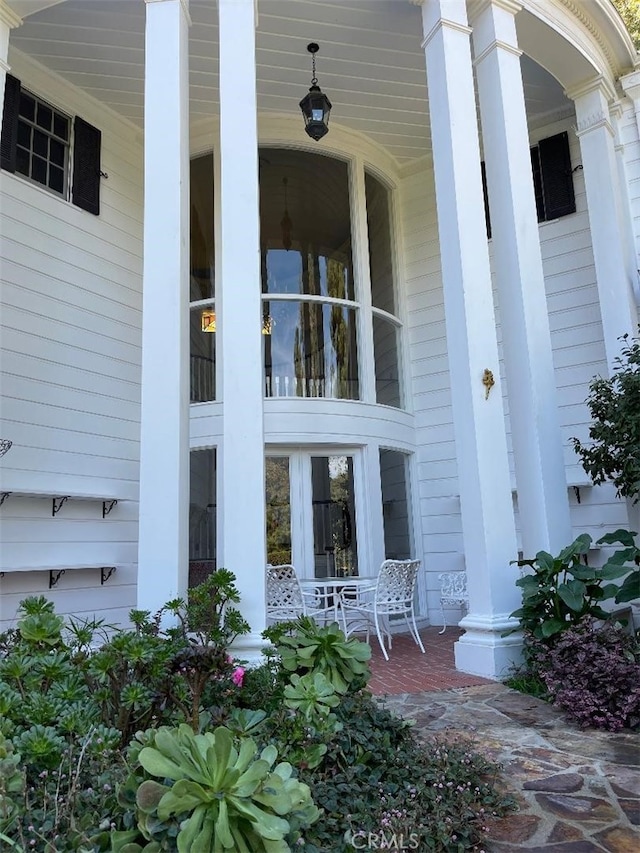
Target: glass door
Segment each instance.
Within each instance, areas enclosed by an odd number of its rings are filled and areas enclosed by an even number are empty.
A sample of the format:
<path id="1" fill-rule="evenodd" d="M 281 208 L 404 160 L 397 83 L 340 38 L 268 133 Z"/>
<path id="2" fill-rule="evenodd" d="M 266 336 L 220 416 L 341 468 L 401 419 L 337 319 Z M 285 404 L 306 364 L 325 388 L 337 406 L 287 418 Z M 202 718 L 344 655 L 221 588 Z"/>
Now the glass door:
<path id="1" fill-rule="evenodd" d="M 353 576 L 358 574 L 357 517 L 356 508 L 359 502 L 356 496 L 358 476 L 356 455 L 338 452 L 321 455 L 310 450 L 292 450 L 288 453 L 268 454 L 265 461 L 266 481 L 266 520 L 267 562 L 274 564 L 293 563 L 300 577 L 315 578 Z"/>
<path id="2" fill-rule="evenodd" d="M 311 484 L 314 572 L 314 577 L 353 576 L 358 574 L 358 562 L 356 532 L 356 507 L 354 483 L 353 456 L 339 455 L 315 456 L 311 457 Z"/>

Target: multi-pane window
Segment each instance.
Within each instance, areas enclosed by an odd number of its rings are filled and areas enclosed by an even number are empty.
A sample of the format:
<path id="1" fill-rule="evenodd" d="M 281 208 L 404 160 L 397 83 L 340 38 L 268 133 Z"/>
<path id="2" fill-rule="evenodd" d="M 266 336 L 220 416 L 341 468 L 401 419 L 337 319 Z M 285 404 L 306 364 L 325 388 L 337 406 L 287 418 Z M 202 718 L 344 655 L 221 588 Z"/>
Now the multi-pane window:
<path id="1" fill-rule="evenodd" d="M 70 117 L 37 95 L 23 88 L 19 79 L 7 74 L 5 84 L 0 141 L 0 168 L 44 188 L 76 206 L 96 216 L 100 215 L 100 193 L 101 179 L 108 177 L 101 169 L 101 131 L 79 116 Z"/>
<path id="2" fill-rule="evenodd" d="M 66 196 L 66 181 L 70 133 L 70 118 L 27 91 L 21 90 L 19 103 L 16 152 L 16 172 L 36 182 L 61 195 Z"/>

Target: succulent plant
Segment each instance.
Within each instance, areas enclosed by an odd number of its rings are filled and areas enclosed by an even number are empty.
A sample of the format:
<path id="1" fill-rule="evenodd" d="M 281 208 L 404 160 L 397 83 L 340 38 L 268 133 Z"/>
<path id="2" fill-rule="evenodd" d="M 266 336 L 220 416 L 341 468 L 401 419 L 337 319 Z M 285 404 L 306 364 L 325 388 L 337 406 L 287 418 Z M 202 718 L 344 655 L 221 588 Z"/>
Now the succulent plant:
<path id="1" fill-rule="evenodd" d="M 312 618 L 302 616 L 295 624 L 295 632 L 290 635 L 282 636 L 277 647 L 284 669 L 290 672 L 320 672 L 325 676 L 337 693 L 342 694 L 359 689 L 365 686 L 370 676 L 370 672 L 367 662 L 372 655 L 369 645 L 356 639 L 347 639 L 336 623 L 323 627 L 318 626 Z"/>
<path id="2" fill-rule="evenodd" d="M 340 700 L 333 686 L 322 672 L 310 672 L 302 676 L 295 673 L 291 675 L 290 684 L 286 685 L 284 690 L 286 706 L 303 714 L 307 720 L 312 721 L 319 717 L 326 717 L 330 714 L 330 710 L 338 705 Z"/>
<path id="3" fill-rule="evenodd" d="M 257 746 L 251 738 L 240 738 L 237 750 L 232 733 L 225 726 L 199 736 L 185 724 L 173 729 L 164 727 L 147 734 L 146 743 L 138 752 L 138 761 L 148 776 L 136 787 L 135 809 L 139 829 L 145 839 L 154 845 L 138 848 L 147 851 L 168 849 L 161 845 L 172 834 L 179 853 L 221 853 L 227 849 L 244 853 L 286 853 L 290 851 L 289 840 L 295 840 L 301 831 L 316 820 L 320 813 L 311 799 L 309 787 L 294 778 L 292 766 L 285 762 L 275 765 L 278 750 L 273 746 L 266 747 L 257 759 Z M 124 853 L 135 849 L 135 841 L 129 836 L 119 848 Z M 131 792 L 131 780 L 126 787 Z"/>

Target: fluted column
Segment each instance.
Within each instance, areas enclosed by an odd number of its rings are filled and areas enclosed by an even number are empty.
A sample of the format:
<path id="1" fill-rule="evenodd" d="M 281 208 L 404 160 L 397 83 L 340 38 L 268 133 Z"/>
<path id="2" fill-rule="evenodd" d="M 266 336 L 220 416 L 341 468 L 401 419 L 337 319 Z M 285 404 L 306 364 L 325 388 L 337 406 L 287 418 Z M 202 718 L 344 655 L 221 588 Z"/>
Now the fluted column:
<path id="1" fill-rule="evenodd" d="M 425 0 L 422 6 L 431 131 L 453 412 L 465 554 L 470 600 L 470 614 L 460 623 L 466 632 L 455 646 L 456 664 L 460 669 L 497 678 L 519 653 L 515 639 L 502 637 L 502 632 L 512 624 L 508 614 L 519 606 L 519 595 L 510 561 L 518 557 L 513 513 L 493 301 L 485 223 L 478 136 L 468 23 L 464 0 Z M 496 386 L 487 388 L 482 382 L 486 371 L 491 371 Z"/>
<path id="2" fill-rule="evenodd" d="M 142 374 L 138 607 L 155 611 L 168 600 L 186 593 L 188 582 L 189 441 L 189 229 L 188 36 L 189 18 L 186 0 L 146 0 L 144 164 L 144 213 Z"/>
<path id="3" fill-rule="evenodd" d="M 472 21 L 476 73 L 481 116 L 483 144 L 491 220 L 495 268 L 499 301 L 522 544 L 525 555 L 532 556 L 541 550 L 557 553 L 573 540 L 552 354 L 551 340 L 530 156 L 529 139 L 515 18 L 521 6 L 511 0 L 487 0 L 477 10 Z"/>
<path id="4" fill-rule="evenodd" d="M 261 644 L 260 634 L 265 626 L 265 572 L 266 562 L 262 339 L 261 328 L 261 280 L 259 226 L 259 196 L 255 41 L 256 15 L 254 0 L 219 0 L 220 82 L 220 163 L 221 185 L 220 201 L 221 245 L 220 329 L 222 349 L 223 437 L 222 458 L 222 555 L 218 563 L 236 574 L 241 600 L 240 608 L 253 629 L 249 637 L 239 638 L 237 654 L 257 655 Z"/>

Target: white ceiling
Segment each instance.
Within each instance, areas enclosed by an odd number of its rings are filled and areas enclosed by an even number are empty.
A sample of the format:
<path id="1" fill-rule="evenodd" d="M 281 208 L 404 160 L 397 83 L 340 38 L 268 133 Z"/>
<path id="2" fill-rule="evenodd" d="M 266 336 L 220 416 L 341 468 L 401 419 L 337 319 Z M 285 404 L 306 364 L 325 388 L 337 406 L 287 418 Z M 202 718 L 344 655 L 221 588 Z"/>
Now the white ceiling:
<path id="1" fill-rule="evenodd" d="M 320 43 L 317 68 L 319 83 L 333 103 L 331 122 L 362 132 L 387 149 L 400 164 L 424 155 L 430 150 L 425 67 L 420 9 L 406 0 L 260 0 L 257 38 L 258 96 L 260 112 L 298 115 L 298 103 L 310 84 L 310 58 L 305 47 L 311 40 Z M 140 126 L 143 118 L 144 40 L 144 0 L 69 0 L 33 13 L 10 35 L 12 44 Z M 216 0 L 191 0 L 190 59 L 190 113 L 192 122 L 217 114 L 218 107 L 218 33 Z M 540 67 L 523 56 L 526 100 L 530 121 L 570 106 L 558 83 Z M 19 3 L 44 5 L 47 0 L 15 0 L 14 7 Z"/>

